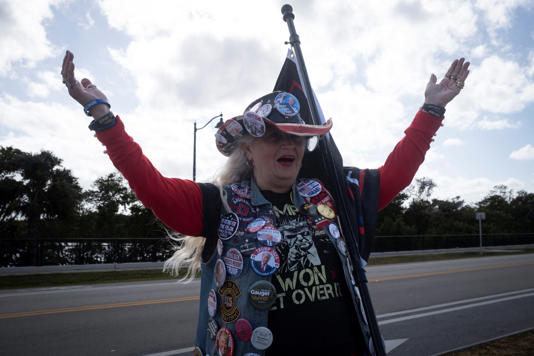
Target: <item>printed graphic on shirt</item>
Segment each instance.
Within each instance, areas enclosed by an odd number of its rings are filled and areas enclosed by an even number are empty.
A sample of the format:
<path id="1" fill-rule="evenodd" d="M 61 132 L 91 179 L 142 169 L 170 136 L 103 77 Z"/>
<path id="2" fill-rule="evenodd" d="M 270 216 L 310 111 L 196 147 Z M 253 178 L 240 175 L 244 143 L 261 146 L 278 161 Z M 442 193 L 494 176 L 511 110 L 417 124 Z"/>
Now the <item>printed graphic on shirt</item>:
<path id="1" fill-rule="evenodd" d="M 292 309 L 304 304 L 321 302 L 333 299 L 341 300 L 342 296 L 339 280 L 342 276 L 337 274 L 335 270 L 342 271 L 335 247 L 328 236 L 324 231 L 314 229 L 314 222 L 298 212 L 297 208 L 291 204 L 285 204 L 283 208 L 274 208 L 273 210 L 278 221 L 277 225 L 283 237 L 281 242 L 275 247 L 280 257 L 280 268 L 273 277 L 273 282 L 277 290 L 277 298 L 276 302 L 271 310 Z"/>

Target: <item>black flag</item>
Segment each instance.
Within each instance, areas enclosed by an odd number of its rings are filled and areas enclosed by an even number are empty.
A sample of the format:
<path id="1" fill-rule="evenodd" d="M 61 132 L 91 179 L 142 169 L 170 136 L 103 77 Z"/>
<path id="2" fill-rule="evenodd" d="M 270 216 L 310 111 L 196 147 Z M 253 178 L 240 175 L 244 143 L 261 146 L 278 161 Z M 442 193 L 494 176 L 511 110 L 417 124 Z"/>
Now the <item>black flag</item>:
<path id="1" fill-rule="evenodd" d="M 374 346 L 373 355 L 376 350 L 379 355 L 385 354 L 384 347 L 366 284 L 367 282 L 363 268 L 370 254 L 370 243 L 374 233 L 374 229 L 378 207 L 379 174 L 377 170 L 366 170 L 363 190 L 360 195 L 360 169 L 352 167 L 344 167 L 342 157 L 330 133 L 324 136 L 316 149 L 305 154 L 299 176 L 319 179 L 334 196 L 342 230 L 356 265 L 354 274 L 361 297 L 362 310 L 365 314 L 365 318 L 369 323 L 369 330 L 373 341 L 369 350 Z M 303 76 L 293 51 L 290 49 L 277 79 L 274 89 L 288 92 L 296 96 L 300 103 L 300 115 L 306 123 L 315 125 L 325 122 L 324 116 L 316 97 L 312 90 L 313 99 L 310 104 L 303 88 Z M 315 122 L 310 112 L 311 104 L 316 108 Z"/>

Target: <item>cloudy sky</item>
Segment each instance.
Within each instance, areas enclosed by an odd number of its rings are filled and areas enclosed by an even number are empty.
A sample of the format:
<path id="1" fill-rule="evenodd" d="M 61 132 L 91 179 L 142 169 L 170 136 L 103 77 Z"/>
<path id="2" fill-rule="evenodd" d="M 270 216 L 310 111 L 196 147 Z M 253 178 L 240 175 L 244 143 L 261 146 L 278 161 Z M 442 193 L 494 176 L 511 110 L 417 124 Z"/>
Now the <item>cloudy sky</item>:
<path id="1" fill-rule="evenodd" d="M 287 51 L 288 30 L 279 10 L 285 1 L 178 1 L 0 0 L 0 144 L 34 152 L 46 149 L 56 154 L 87 189 L 96 178 L 115 170 L 88 128 L 89 121 L 78 104 L 68 97 L 59 72 L 65 49 L 74 52 L 77 78 L 88 77 L 107 94 L 114 112 L 122 117 L 128 132 L 141 144 L 145 153 L 165 175 L 192 179 L 193 123 L 203 124 L 222 111 L 225 119 L 240 114 L 253 99 L 271 91 Z M 431 73 L 441 78 L 454 58 L 464 56 L 471 61 L 471 73 L 460 96 L 447 107 L 446 119 L 416 177 L 430 177 L 438 184 L 434 197 L 451 198 L 458 195 L 468 202 L 478 202 L 494 185 L 505 184 L 515 190 L 534 191 L 534 1 L 523 0 L 437 1 L 357 1 L 353 0 L 319 1 L 291 1 L 310 78 L 326 117 L 332 117 L 334 122 L 332 133 L 348 165 L 374 169 L 382 164 L 422 103 L 424 89 Z M 214 145 L 214 124 L 197 133 L 197 180 L 210 180 L 224 161 Z"/>

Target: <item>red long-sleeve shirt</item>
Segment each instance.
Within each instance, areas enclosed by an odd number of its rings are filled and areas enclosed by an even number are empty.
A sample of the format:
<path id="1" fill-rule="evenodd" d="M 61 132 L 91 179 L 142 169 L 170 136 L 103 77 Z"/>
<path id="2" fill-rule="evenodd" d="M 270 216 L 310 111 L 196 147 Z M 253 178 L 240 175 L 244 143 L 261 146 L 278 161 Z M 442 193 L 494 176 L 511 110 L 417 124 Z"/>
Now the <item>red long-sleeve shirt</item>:
<path id="1" fill-rule="evenodd" d="M 122 122 L 119 118 L 117 125 L 109 129 L 97 132 L 97 138 L 106 146 L 108 155 L 117 169 L 122 173 L 140 201 L 147 207 L 151 209 L 158 218 L 169 227 L 176 231 L 186 235 L 197 236 L 203 232 L 203 207 L 202 192 L 198 184 L 190 180 L 164 177 L 151 163 L 143 153 L 141 148 L 126 132 Z M 438 118 L 420 110 L 416 115 L 410 126 L 405 130 L 405 136 L 395 147 L 386 160 L 383 166 L 379 167 L 380 175 L 379 200 L 379 209 L 383 208 L 402 190 L 410 184 L 418 168 L 424 160 L 425 154 L 429 148 L 433 136 L 440 126 L 442 119 Z M 364 183 L 365 170 L 362 170 L 359 181 Z"/>

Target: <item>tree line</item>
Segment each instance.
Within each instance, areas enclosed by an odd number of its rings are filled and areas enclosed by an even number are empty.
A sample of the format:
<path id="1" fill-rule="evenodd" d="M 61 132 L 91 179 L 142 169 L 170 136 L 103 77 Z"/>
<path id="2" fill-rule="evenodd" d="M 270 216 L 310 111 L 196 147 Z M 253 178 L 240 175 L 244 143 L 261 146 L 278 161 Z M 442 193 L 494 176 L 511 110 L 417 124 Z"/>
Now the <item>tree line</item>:
<path id="1" fill-rule="evenodd" d="M 16 148 L 0 146 L 0 265 L 60 264 L 139 261 L 157 261 L 169 257 L 173 249 L 164 226 L 154 216 L 151 211 L 140 204 L 120 174 L 115 172 L 96 179 L 89 190 L 83 189 L 70 170 L 62 166 L 62 160 L 49 151 L 35 153 L 25 152 Z M 482 211 L 487 215 L 483 224 L 485 234 L 534 234 L 534 194 L 524 191 L 514 192 L 504 185 L 495 186 L 483 199 L 474 204 L 467 204 L 458 196 L 446 200 L 431 198 L 436 185 L 430 178 L 415 179 L 411 186 L 399 194 L 378 216 L 375 241 L 373 250 L 407 249 L 411 247 L 399 245 L 400 236 L 418 236 L 417 241 L 436 241 L 438 235 L 477 235 L 478 223 L 475 219 L 475 212 Z M 412 241 L 408 244 L 413 248 L 426 248 Z"/>

